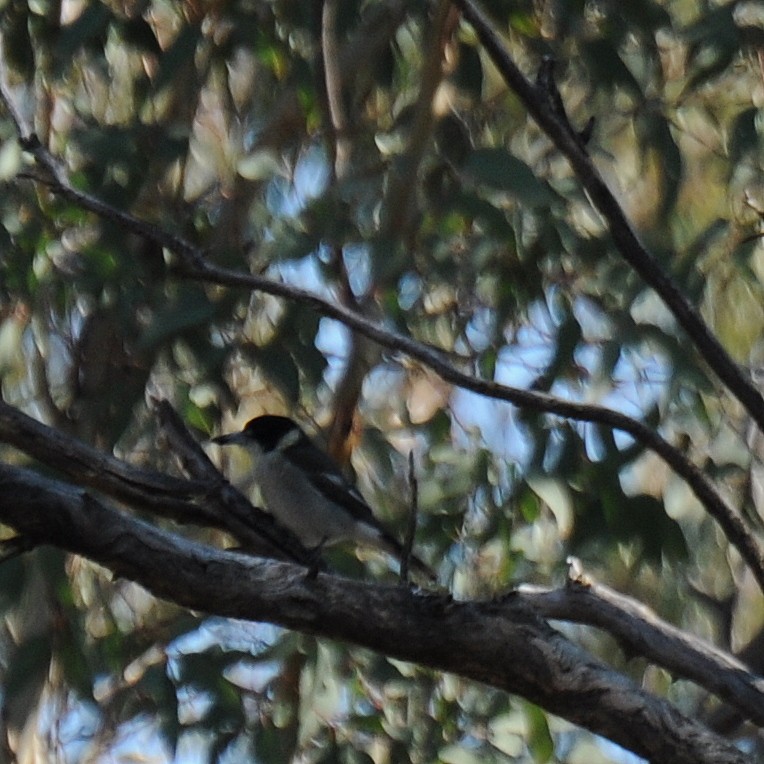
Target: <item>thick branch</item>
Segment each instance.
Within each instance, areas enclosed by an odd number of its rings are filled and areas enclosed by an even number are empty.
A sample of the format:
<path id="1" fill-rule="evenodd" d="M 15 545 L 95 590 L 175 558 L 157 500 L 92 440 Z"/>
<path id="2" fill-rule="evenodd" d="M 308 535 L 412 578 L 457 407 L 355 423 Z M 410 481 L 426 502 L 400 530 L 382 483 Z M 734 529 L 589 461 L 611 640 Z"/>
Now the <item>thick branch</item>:
<path id="1" fill-rule="evenodd" d="M 169 423 L 174 413 L 166 402 L 157 404 L 160 418 L 165 425 L 167 436 L 173 439 L 173 452 L 185 458 L 184 465 L 189 466 L 191 449 L 195 447 L 198 464 L 189 471 L 193 479 L 187 480 L 131 465 L 33 419 L 0 400 L 0 442 L 6 442 L 85 486 L 94 488 L 129 505 L 186 524 L 195 524 L 227 531 L 249 550 L 313 565 L 314 559 L 285 528 L 276 527 L 273 517 L 254 508 L 248 500 L 226 482 L 195 441 L 188 438 L 183 445 L 179 432 L 184 426 L 173 420 L 174 428 Z"/>
<path id="2" fill-rule="evenodd" d="M 751 673 L 741 661 L 696 637 L 690 635 L 659 618 L 655 612 L 643 604 L 581 574 L 576 571 L 564 589 L 553 590 L 534 586 L 525 586 L 513 596 L 518 597 L 542 617 L 587 624 L 602 628 L 612 635 L 630 652 L 643 656 L 678 676 L 690 679 L 732 704 L 745 716 L 760 726 L 764 726 L 764 680 Z"/>
<path id="3" fill-rule="evenodd" d="M 484 48 L 510 88 L 522 102 L 532 117 L 570 163 L 597 210 L 607 222 L 614 241 L 622 256 L 661 298 L 712 369 L 741 403 L 762 430 L 764 430 L 764 402 L 761 395 L 742 372 L 708 327 L 692 304 L 687 300 L 651 253 L 641 243 L 618 202 L 598 172 L 582 143 L 568 125 L 562 122 L 542 93 L 529 82 L 518 69 L 491 23 L 473 0 L 454 0 L 474 29 Z"/>
<path id="4" fill-rule="evenodd" d="M 395 657 L 463 675 L 522 696 L 659 764 L 742 764 L 748 759 L 734 746 L 598 662 L 539 619 L 520 599 L 503 603 L 455 603 L 447 597 L 418 594 L 401 587 L 375 586 L 327 575 L 305 576 L 303 569 L 289 564 L 263 561 L 185 541 L 107 507 L 83 490 L 44 478 L 26 470 L 0 464 L 0 520 L 39 543 L 51 543 L 100 563 L 118 575 L 138 582 L 157 595 L 196 610 L 230 617 L 263 620 L 317 635 L 348 641 Z"/>
<path id="5" fill-rule="evenodd" d="M 0 441 L 10 444 L 41 462 L 75 479 L 78 483 L 95 488 L 138 507 L 150 508 L 159 506 L 182 513 L 188 511 L 189 504 L 188 499 L 205 494 L 209 486 L 200 481 L 191 481 L 151 470 L 138 468 L 33 419 L 0 399 Z"/>

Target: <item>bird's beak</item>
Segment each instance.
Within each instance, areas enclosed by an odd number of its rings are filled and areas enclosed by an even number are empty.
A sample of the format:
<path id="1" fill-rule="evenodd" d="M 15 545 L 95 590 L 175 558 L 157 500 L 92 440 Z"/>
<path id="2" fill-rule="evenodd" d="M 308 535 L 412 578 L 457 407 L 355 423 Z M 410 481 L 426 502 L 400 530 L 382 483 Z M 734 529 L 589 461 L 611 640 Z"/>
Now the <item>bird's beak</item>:
<path id="1" fill-rule="evenodd" d="M 221 445 L 236 444 L 242 444 L 246 443 L 246 436 L 241 432 L 237 432 L 235 433 L 225 434 L 211 439 L 211 442 Z"/>

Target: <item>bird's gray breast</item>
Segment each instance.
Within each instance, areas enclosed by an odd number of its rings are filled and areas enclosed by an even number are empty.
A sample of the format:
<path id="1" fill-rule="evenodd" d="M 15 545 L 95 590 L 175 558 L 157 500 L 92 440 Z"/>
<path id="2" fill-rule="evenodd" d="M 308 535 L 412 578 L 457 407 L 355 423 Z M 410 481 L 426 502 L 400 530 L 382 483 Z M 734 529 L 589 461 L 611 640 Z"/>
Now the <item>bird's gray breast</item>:
<path id="1" fill-rule="evenodd" d="M 279 453 L 265 453 L 258 459 L 255 470 L 255 478 L 267 509 L 284 525 L 294 532 L 305 546 L 310 548 L 325 544 L 331 544 L 352 538 L 355 532 L 355 522 L 341 507 L 325 498 L 311 483 L 308 477 Z"/>

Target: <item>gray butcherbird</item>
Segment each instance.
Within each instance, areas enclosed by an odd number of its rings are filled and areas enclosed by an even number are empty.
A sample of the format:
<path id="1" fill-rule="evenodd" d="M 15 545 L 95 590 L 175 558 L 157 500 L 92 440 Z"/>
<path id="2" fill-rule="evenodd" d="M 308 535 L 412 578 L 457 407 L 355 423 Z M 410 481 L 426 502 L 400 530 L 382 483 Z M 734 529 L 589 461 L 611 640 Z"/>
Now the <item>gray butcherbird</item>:
<path id="1" fill-rule="evenodd" d="M 400 560 L 403 553 L 403 547 L 376 518 L 365 500 L 343 475 L 329 455 L 317 447 L 294 421 L 284 416 L 264 415 L 250 420 L 242 431 L 213 438 L 212 442 L 222 445 L 235 444 L 251 448 L 255 453 L 254 479 L 270 512 L 285 526 L 293 532 L 307 548 L 316 548 L 349 540 L 383 550 Z M 435 572 L 413 554 L 410 559 L 411 567 L 434 580 Z"/>

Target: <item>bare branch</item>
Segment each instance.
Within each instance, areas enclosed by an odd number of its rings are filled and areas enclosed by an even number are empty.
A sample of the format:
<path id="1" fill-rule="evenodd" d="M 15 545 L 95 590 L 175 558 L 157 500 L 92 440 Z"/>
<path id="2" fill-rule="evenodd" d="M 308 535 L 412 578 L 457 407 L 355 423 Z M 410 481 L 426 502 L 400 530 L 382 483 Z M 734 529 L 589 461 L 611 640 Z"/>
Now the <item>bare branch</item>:
<path id="1" fill-rule="evenodd" d="M 445 596 L 417 594 L 403 587 L 372 585 L 324 574 L 308 578 L 301 567 L 218 550 L 171 535 L 112 509 L 84 491 L 19 468 L 0 464 L 0 520 L 40 543 L 51 543 L 105 565 L 117 575 L 138 582 L 154 594 L 195 610 L 231 617 L 272 622 L 304 632 L 347 641 L 401 659 L 460 674 L 522 696 L 556 714 L 608 738 L 653 762 L 677 764 L 743 764 L 749 758 L 727 741 L 607 667 L 554 631 L 521 601 L 457 603 Z"/>
<path id="2" fill-rule="evenodd" d="M 592 625 L 606 630 L 631 652 L 645 657 L 675 674 L 692 680 L 732 704 L 745 716 L 759 725 L 764 725 L 764 679 L 752 674 L 742 662 L 709 643 L 688 634 L 661 619 L 649 607 L 598 582 L 583 574 L 574 563 L 570 569 L 567 585 L 564 589 L 551 589 L 526 585 L 509 597 L 519 597 L 542 617 Z"/>
<path id="3" fill-rule="evenodd" d="M 352 143 L 348 135 L 348 122 L 343 102 L 343 92 L 336 24 L 337 14 L 337 0 L 323 0 L 321 22 L 321 45 L 330 127 L 334 138 L 332 142 L 334 158 L 333 169 L 335 178 L 342 179 L 346 176 L 351 158 Z"/>
<path id="4" fill-rule="evenodd" d="M 206 493 L 207 486 L 203 483 L 170 476 L 155 471 L 138 468 L 88 445 L 77 439 L 39 422 L 0 400 L 0 441 L 10 444 L 45 464 L 75 479 L 81 484 L 99 489 L 112 496 L 137 506 L 149 508 L 162 504 L 166 507 L 177 505 L 178 511 L 185 511 L 188 506 L 187 499 Z"/>
<path id="5" fill-rule="evenodd" d="M 665 273 L 656 259 L 639 240 L 624 212 L 595 167 L 580 138 L 558 115 L 541 92 L 528 81 L 516 66 L 492 24 L 474 0 L 453 0 L 477 34 L 484 48 L 510 88 L 522 102 L 530 114 L 559 150 L 568 160 L 597 210 L 607 222 L 614 241 L 622 256 L 662 299 L 710 367 L 741 403 L 763 431 L 764 429 L 764 400 L 709 328 L 693 305 L 686 299 L 669 276 Z"/>
<path id="6" fill-rule="evenodd" d="M 327 143 L 332 160 L 331 167 L 331 184 L 345 181 L 351 169 L 352 143 L 349 133 L 351 125 L 344 104 L 345 89 L 341 73 L 353 70 L 342 66 L 342 60 L 337 38 L 337 0 L 323 0 L 321 20 L 321 56 L 326 96 L 325 110 L 329 139 Z M 356 334 L 351 334 L 345 367 L 333 394 L 331 423 L 328 434 L 328 450 L 340 464 L 346 465 L 349 460 L 349 443 L 352 433 L 354 418 L 364 379 L 368 370 L 366 359 L 369 343 L 365 338 Z M 339 299 L 351 309 L 361 309 L 351 287 L 349 275 L 343 256 L 343 241 L 333 240 L 328 243 L 332 254 L 331 261 L 338 285 Z"/>

